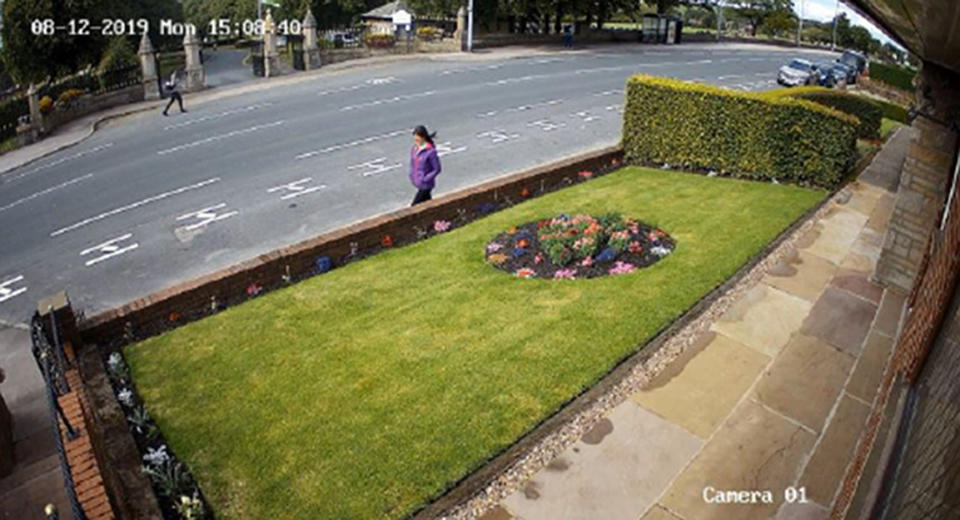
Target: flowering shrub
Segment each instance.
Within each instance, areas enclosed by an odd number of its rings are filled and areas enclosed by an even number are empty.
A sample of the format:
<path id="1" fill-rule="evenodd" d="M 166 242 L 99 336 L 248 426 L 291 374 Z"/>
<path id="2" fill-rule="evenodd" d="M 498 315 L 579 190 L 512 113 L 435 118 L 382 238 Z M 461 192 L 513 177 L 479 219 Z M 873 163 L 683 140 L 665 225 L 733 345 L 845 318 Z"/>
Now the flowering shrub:
<path id="1" fill-rule="evenodd" d="M 665 232 L 630 218 L 613 213 L 596 216 L 581 214 L 570 215 L 561 214 L 551 218 L 536 220 L 518 227 L 511 227 L 486 245 L 487 261 L 494 266 L 523 278 L 534 276 L 542 278 L 563 279 L 585 278 L 629 273 L 652 264 L 673 250 L 674 242 Z"/>
<path id="2" fill-rule="evenodd" d="M 315 263 L 318 273 L 322 274 L 327 272 L 331 270 L 333 266 L 331 258 L 327 256 L 318 257 Z"/>
<path id="3" fill-rule="evenodd" d="M 262 292 L 262 287 L 253 282 L 246 288 L 246 292 L 249 297 L 255 297 Z"/>
<path id="4" fill-rule="evenodd" d="M 578 172 L 578 176 L 579 176 L 581 180 L 587 180 L 593 177 L 594 176 L 594 172 L 586 170 Z"/>
<path id="5" fill-rule="evenodd" d="M 437 233 L 442 233 L 448 231 L 452 226 L 451 222 L 444 220 L 438 220 L 434 222 L 434 231 Z"/>
<path id="6" fill-rule="evenodd" d="M 48 113 L 52 110 L 53 106 L 53 101 L 51 97 L 47 96 L 43 96 L 39 101 L 38 105 L 39 109 L 42 113 Z"/>
<path id="7" fill-rule="evenodd" d="M 389 235 L 384 235 L 381 240 L 381 246 L 385 248 L 389 248 L 393 246 L 394 244 L 392 237 Z"/>
<path id="8" fill-rule="evenodd" d="M 386 48 L 395 46 L 396 42 L 396 38 L 391 34 L 369 34 L 364 38 L 364 42 L 367 47 L 376 48 Z"/>

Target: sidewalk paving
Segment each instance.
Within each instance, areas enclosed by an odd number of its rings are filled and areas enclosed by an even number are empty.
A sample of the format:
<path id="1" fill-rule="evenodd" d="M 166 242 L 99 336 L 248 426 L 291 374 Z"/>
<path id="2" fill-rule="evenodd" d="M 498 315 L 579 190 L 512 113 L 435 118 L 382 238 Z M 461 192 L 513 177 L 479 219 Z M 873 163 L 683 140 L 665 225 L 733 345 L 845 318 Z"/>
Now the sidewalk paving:
<path id="1" fill-rule="evenodd" d="M 911 130 L 905 127 L 892 138 L 859 179 L 831 201 L 819 221 L 797 241 L 794 250 L 774 266 L 689 348 L 641 390 L 614 408 L 610 414 L 486 515 L 483 520 L 597 519 L 613 520 L 790 519 L 826 519 L 869 412 L 894 341 L 905 298 L 870 281 L 891 214 L 895 188 Z M 769 491 L 773 502 L 744 504 L 710 503 L 703 496 L 715 497 L 714 491 Z M 805 491 L 806 503 L 789 503 L 784 493 L 789 488 Z"/>
<path id="2" fill-rule="evenodd" d="M 0 365 L 6 372 L 7 380 L 0 386 L 0 390 L 13 418 L 14 426 L 14 469 L 12 474 L 0 479 L 0 520 L 17 520 L 43 518 L 43 507 L 50 502 L 57 506 L 62 520 L 72 518 L 65 490 L 51 421 L 47 395 L 42 377 L 32 356 L 29 330 L 0 324 Z"/>

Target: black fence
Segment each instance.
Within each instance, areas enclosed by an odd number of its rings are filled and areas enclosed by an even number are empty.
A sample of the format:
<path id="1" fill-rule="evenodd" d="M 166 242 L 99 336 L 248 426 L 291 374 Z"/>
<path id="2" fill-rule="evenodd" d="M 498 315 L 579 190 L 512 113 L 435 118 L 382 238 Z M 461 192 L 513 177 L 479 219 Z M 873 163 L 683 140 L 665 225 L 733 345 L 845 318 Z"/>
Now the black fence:
<path id="1" fill-rule="evenodd" d="M 914 386 L 909 389 L 906 407 L 897 440 L 897 444 L 880 500 L 872 517 L 888 520 L 943 520 L 960 518 L 960 308 L 960 299 L 955 295 L 953 304 L 935 343 Z"/>
<path id="2" fill-rule="evenodd" d="M 76 426 L 71 424 L 59 404 L 58 397 L 71 391 L 66 376 L 66 371 L 70 368 L 69 361 L 64 352 L 54 314 L 50 312 L 46 323 L 39 313 L 35 313 L 31 321 L 32 352 L 45 383 L 45 389 L 48 399 L 49 410 L 65 488 L 72 514 L 75 520 L 86 520 L 86 516 L 79 504 L 72 475 L 60 431 L 61 421 L 68 440 L 78 436 Z"/>

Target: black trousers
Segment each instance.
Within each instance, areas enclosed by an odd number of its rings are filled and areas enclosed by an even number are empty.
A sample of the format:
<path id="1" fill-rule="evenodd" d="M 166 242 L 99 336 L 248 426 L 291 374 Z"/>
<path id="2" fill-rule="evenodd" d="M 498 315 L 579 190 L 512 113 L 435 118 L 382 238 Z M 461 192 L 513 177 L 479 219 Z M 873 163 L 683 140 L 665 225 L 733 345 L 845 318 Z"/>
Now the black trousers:
<path id="1" fill-rule="evenodd" d="M 183 104 L 183 100 L 182 95 L 178 92 L 172 92 L 171 95 L 170 100 L 165 108 L 164 113 L 166 113 L 176 100 L 182 113 L 184 111 Z"/>
<path id="2" fill-rule="evenodd" d="M 431 200 L 431 190 L 425 190 L 421 189 L 418 190 L 414 199 L 412 205 L 415 205 Z"/>

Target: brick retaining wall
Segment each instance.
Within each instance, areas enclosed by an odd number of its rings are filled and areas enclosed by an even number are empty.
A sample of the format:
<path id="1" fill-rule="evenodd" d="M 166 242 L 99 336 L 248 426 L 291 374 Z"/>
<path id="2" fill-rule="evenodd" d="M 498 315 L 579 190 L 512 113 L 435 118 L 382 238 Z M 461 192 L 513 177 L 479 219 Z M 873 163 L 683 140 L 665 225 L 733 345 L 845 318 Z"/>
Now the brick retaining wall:
<path id="1" fill-rule="evenodd" d="M 525 192 L 530 198 L 576 183 L 579 171 L 607 169 L 620 164 L 623 150 L 616 146 L 559 161 L 488 182 L 435 199 L 427 203 L 375 217 L 257 257 L 199 278 L 162 290 L 83 320 L 79 325 L 82 338 L 88 344 L 115 346 L 165 331 L 173 326 L 209 314 L 212 304 L 219 310 L 226 304 L 239 303 L 247 298 L 246 291 L 251 284 L 271 288 L 285 285 L 284 276 L 296 281 L 314 274 L 316 258 L 328 255 L 336 268 L 350 260 L 353 244 L 361 253 L 380 251 L 382 238 L 388 234 L 398 246 L 418 240 L 415 226 L 430 230 L 434 221 L 442 219 L 453 221 L 481 216 L 481 205 L 523 201 Z"/>

